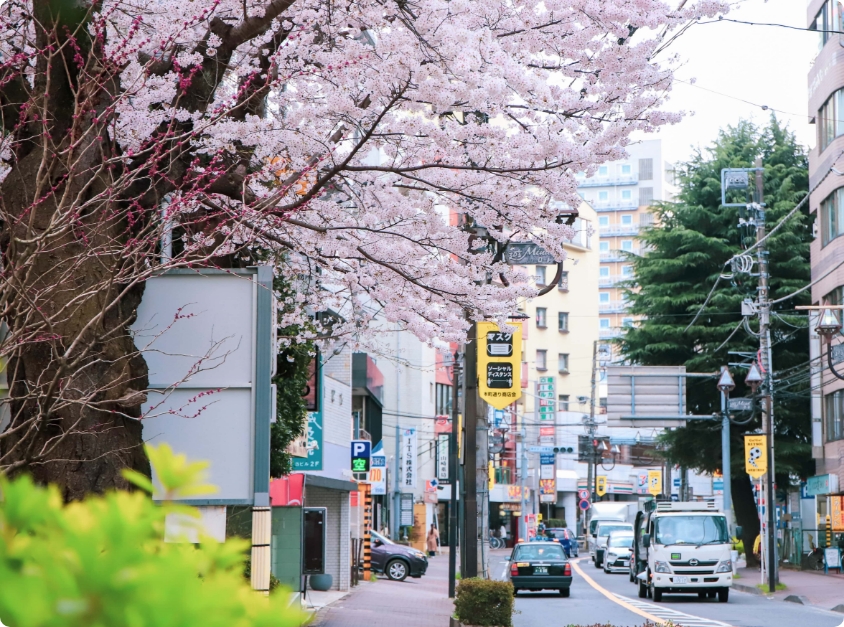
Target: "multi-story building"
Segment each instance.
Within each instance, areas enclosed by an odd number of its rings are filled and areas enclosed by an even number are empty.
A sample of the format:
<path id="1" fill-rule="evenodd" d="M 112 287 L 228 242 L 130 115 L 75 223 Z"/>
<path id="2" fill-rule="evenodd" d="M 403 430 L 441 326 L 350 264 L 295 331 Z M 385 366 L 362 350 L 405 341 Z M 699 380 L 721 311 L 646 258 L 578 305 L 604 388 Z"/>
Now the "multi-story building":
<path id="1" fill-rule="evenodd" d="M 841 35 L 834 32 L 842 30 L 839 3 L 831 0 L 809 0 L 807 10 L 808 27 L 818 30 L 818 53 L 808 76 L 809 117 L 817 126 L 817 144 L 809 153 L 809 187 L 814 190 L 810 197 L 810 211 L 815 213 L 815 238 L 811 246 L 811 273 L 813 281 L 812 296 L 814 304 L 843 304 L 844 269 L 841 265 L 844 256 L 844 181 L 840 176 L 830 175 L 831 168 L 841 168 L 841 157 L 844 150 L 844 58 L 841 47 L 844 43 Z M 816 460 L 816 477 L 810 478 L 802 500 L 804 530 L 824 525 L 827 515 L 841 511 L 844 480 L 844 382 L 833 375 L 826 367 L 826 349 L 814 332 L 811 340 L 811 354 L 814 359 L 812 416 L 813 454 Z M 813 319 L 810 330 L 817 326 Z M 841 525 L 833 521 L 833 529 Z"/>
<path id="2" fill-rule="evenodd" d="M 674 196 L 673 166 L 662 159 L 661 140 L 655 139 L 633 144 L 628 148 L 629 158 L 600 165 L 596 174 L 588 178 L 579 177 L 579 193 L 596 210 L 600 257 L 599 286 L 600 337 L 604 339 L 617 337 L 625 325 L 632 324 L 633 319 L 628 313 L 620 283 L 633 277 L 633 268 L 627 257 L 629 253 L 638 254 L 641 250 L 638 236 L 640 228 L 653 224 L 653 215 L 647 210 L 654 202 L 672 200 Z"/>

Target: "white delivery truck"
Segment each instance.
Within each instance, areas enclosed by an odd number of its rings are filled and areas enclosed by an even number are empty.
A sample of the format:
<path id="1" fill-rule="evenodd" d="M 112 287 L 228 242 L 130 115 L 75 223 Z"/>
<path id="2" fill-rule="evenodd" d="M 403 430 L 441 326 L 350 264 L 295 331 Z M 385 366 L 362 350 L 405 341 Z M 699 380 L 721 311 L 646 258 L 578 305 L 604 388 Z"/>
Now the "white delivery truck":
<path id="1" fill-rule="evenodd" d="M 653 601 L 660 602 L 664 593 L 697 593 L 700 598 L 718 596 L 719 602 L 727 602 L 732 581 L 731 545 L 727 520 L 723 513 L 716 510 L 713 502 L 688 502 L 650 501 L 645 510 L 636 514 L 634 552 L 631 562 L 631 577 L 638 585 L 640 598 L 652 597 Z"/>
<path id="2" fill-rule="evenodd" d="M 625 502 L 596 502 L 591 505 L 589 527 L 587 534 L 588 549 L 592 560 L 596 567 L 602 566 L 598 535 L 599 527 L 603 526 L 607 534 L 603 535 L 604 545 L 610 529 L 608 523 L 633 523 L 639 503 L 632 501 Z"/>

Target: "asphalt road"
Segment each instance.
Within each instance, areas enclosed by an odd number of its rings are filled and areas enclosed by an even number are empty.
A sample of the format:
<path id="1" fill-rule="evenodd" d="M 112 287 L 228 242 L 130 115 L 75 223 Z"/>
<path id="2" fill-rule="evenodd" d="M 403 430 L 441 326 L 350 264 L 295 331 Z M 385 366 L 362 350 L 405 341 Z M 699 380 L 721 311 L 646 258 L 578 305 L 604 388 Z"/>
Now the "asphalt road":
<path id="1" fill-rule="evenodd" d="M 639 626 L 648 621 L 672 621 L 675 626 L 692 627 L 844 627 L 844 616 L 832 612 L 731 590 L 729 603 L 720 603 L 715 599 L 699 600 L 696 594 L 692 596 L 667 594 L 660 603 L 638 598 L 636 586 L 630 583 L 626 574 L 607 574 L 593 566 L 588 557 L 577 559 L 570 598 L 562 598 L 558 593 L 520 592 L 516 599 L 516 614 L 513 627 L 538 627 L 549 624 L 548 619 L 553 616 L 553 625 L 599 625 L 609 624 L 615 627 L 630 627 Z M 505 579 L 508 552 L 493 555 L 492 574 L 498 579 Z"/>

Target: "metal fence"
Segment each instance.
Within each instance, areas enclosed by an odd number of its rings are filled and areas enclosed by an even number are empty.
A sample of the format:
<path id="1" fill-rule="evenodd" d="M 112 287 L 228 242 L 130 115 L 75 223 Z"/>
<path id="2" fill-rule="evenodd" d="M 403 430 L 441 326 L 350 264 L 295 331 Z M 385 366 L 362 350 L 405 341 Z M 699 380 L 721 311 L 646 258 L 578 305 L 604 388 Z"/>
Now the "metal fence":
<path id="1" fill-rule="evenodd" d="M 782 566 L 803 570 L 823 570 L 824 566 L 822 549 L 830 547 L 844 548 L 844 533 L 830 531 L 825 528 L 813 529 L 792 528 L 784 530 L 782 539 L 778 543 L 780 562 Z"/>

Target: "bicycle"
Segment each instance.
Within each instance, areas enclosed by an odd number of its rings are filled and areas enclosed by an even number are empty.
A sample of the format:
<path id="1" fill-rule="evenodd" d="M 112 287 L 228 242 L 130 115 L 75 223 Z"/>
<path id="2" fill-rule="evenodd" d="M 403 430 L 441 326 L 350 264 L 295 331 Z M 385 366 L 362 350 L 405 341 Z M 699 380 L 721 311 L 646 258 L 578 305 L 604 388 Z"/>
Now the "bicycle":
<path id="1" fill-rule="evenodd" d="M 489 543 L 490 549 L 497 549 L 504 548 L 505 544 L 503 539 L 491 535 L 489 538 Z"/>

